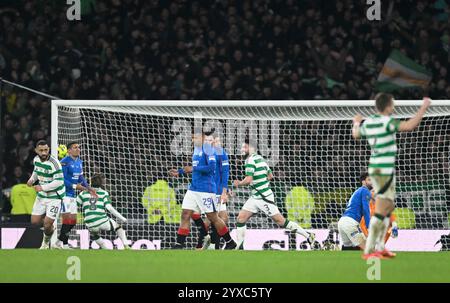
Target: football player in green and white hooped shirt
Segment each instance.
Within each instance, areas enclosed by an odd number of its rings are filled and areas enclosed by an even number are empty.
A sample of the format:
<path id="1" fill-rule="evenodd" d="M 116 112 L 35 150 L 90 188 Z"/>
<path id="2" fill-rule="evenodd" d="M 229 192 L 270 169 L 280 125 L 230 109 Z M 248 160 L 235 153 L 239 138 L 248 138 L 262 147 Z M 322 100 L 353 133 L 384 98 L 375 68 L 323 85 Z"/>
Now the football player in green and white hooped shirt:
<path id="1" fill-rule="evenodd" d="M 245 173 L 246 177 L 242 180 L 234 180 L 234 187 L 251 185 L 252 191 L 251 197 L 246 202 L 239 213 L 237 220 L 237 249 L 243 249 L 243 244 L 245 239 L 246 227 L 246 223 L 252 216 L 260 211 L 273 219 L 273 221 L 281 227 L 295 232 L 305 237 L 311 248 L 315 238 L 314 234 L 306 231 L 295 222 L 290 221 L 282 216 L 278 208 L 275 204 L 275 200 L 274 195 L 270 187 L 270 182 L 273 178 L 272 172 L 264 158 L 256 153 L 254 145 L 247 141 L 243 144 L 241 151 L 246 158 L 245 167 Z"/>
<path id="2" fill-rule="evenodd" d="M 363 137 L 367 138 L 369 144 L 372 152 L 369 162 L 369 172 L 375 193 L 375 211 L 370 221 L 368 235 L 364 252 L 363 258 L 367 259 L 371 257 L 384 258 L 392 258 L 396 255 L 384 248 L 384 239 L 390 223 L 390 216 L 395 207 L 394 205 L 395 195 L 395 164 L 397 152 L 396 135 L 397 132 L 404 132 L 413 131 L 420 123 L 431 102 L 429 98 L 423 98 L 423 104 L 413 118 L 405 121 L 398 120 L 391 117 L 394 110 L 394 99 L 392 95 L 383 93 L 379 93 L 375 98 L 375 103 L 377 114 L 368 117 L 362 125 L 363 117 L 360 115 L 354 116 L 352 134 L 355 139 Z"/>
<path id="3" fill-rule="evenodd" d="M 53 157 L 49 152 L 49 146 L 45 140 L 41 140 L 36 143 L 35 151 L 38 155 L 33 159 L 34 167 L 32 175 L 27 182 L 27 186 L 33 186 L 37 194 L 32 211 L 31 218 L 31 224 L 39 226 L 44 226 L 44 234 L 42 244 L 40 249 L 49 249 L 51 237 L 54 231 L 53 224 L 59 213 L 62 201 L 65 195 L 65 189 L 62 168 L 58 160 Z M 39 185 L 34 185 L 38 181 Z"/>
<path id="4" fill-rule="evenodd" d="M 114 220 L 108 217 L 106 210 L 107 210 L 120 220 L 121 223 L 126 223 L 127 219 L 122 216 L 111 204 L 111 200 L 108 192 L 104 190 L 105 176 L 101 174 L 95 174 L 91 179 L 91 186 L 95 191 L 98 197 L 94 197 L 89 191 L 84 191 L 79 194 L 76 199 L 78 205 L 82 208 L 82 212 L 84 216 L 84 222 L 89 229 L 91 241 L 95 241 L 102 249 L 108 249 L 104 241 L 100 236 L 100 231 L 115 231 L 118 236 L 121 240 L 125 249 L 130 249 L 125 232 L 121 225 Z"/>

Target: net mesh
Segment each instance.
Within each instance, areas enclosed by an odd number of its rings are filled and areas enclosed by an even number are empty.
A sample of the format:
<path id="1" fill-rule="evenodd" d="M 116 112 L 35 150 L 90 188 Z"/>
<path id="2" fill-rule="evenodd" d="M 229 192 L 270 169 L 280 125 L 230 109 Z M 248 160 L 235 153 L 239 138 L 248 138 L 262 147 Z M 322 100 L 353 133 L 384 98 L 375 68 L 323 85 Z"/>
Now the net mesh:
<path id="1" fill-rule="evenodd" d="M 248 134 L 257 141 L 259 153 L 266 158 L 274 173 L 275 178 L 271 185 L 274 191 L 277 204 L 282 214 L 306 228 L 327 229 L 339 220 L 353 191 L 360 186 L 358 180 L 360 173 L 366 170 L 370 154 L 369 146 L 365 140 L 357 141 L 351 137 L 351 118 L 358 112 L 366 116 L 374 113 L 373 107 L 365 105 L 341 106 L 294 106 L 276 105 L 274 100 L 274 106 L 188 106 L 158 106 L 149 104 L 134 106 L 84 106 L 78 105 L 58 106 L 57 144 L 66 144 L 73 139 L 81 142 L 85 176 L 89 177 L 98 172 L 104 173 L 107 178 L 107 188 L 112 198 L 113 204 L 129 221 L 125 226 L 129 238 L 134 242 L 146 239 L 165 249 L 174 243 L 180 217 L 182 200 L 190 181 L 188 177 L 176 178 L 169 177 L 168 169 L 189 165 L 192 154 L 191 132 L 194 126 L 194 117 L 200 118 L 204 128 L 215 127 L 230 158 L 230 181 L 243 178 L 244 160 L 240 154 L 240 147 Z M 450 157 L 449 153 L 450 137 L 450 107 L 435 105 L 430 110 L 417 130 L 413 132 L 398 134 L 397 183 L 396 214 L 400 229 L 448 229 L 450 204 Z M 228 204 L 230 220 L 229 227 L 234 230 L 238 212 L 250 194 L 248 189 L 239 188 Z M 248 222 L 248 229 L 268 229 L 277 228 L 270 219 L 259 213 Z M 412 116 L 417 110 L 417 106 L 397 106 L 394 116 L 404 118 Z M 187 244 L 191 246 L 196 242 L 197 230 L 194 225 Z M 77 228 L 83 229 L 82 222 Z"/>

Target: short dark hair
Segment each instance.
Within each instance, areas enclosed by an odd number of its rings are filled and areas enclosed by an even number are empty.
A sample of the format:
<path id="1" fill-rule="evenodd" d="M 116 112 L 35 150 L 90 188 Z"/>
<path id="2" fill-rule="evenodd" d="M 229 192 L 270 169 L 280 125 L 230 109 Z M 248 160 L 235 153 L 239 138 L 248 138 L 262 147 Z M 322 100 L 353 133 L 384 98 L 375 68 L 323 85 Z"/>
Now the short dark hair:
<path id="1" fill-rule="evenodd" d="M 210 136 L 214 134 L 215 132 L 215 128 L 211 128 L 209 131 L 205 132 L 202 133 L 206 136 Z"/>
<path id="2" fill-rule="evenodd" d="M 67 149 L 70 149 L 73 145 L 78 144 L 79 144 L 78 141 L 72 141 L 67 144 Z"/>
<path id="3" fill-rule="evenodd" d="M 365 180 L 368 176 L 369 178 L 369 174 L 366 172 L 362 172 L 364 173 L 361 173 L 359 180 L 360 178 L 360 182 L 366 181 Z"/>
<path id="4" fill-rule="evenodd" d="M 98 174 L 94 174 L 91 178 L 91 182 L 90 182 L 92 187 L 94 187 L 98 188 L 104 186 L 105 178 L 105 176 L 103 174 L 99 173 Z"/>
<path id="5" fill-rule="evenodd" d="M 37 148 L 39 146 L 48 145 L 47 141 L 43 139 L 39 140 L 38 140 L 35 147 Z"/>
<path id="6" fill-rule="evenodd" d="M 251 141 L 249 138 L 246 138 L 244 142 L 244 144 L 246 144 L 252 147 L 256 147 L 255 146 Z"/>
<path id="7" fill-rule="evenodd" d="M 385 110 L 387 106 L 391 105 L 391 104 L 393 100 L 393 96 L 392 94 L 384 93 L 379 93 L 375 96 L 376 106 L 376 107 L 379 112 L 383 112 Z"/>

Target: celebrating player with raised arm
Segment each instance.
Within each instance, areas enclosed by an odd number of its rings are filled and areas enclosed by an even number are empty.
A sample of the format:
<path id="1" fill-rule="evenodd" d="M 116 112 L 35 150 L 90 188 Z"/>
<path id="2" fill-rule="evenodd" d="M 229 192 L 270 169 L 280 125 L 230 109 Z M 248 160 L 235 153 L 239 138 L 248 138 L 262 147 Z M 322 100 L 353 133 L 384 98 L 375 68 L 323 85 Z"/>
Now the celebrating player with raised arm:
<path id="1" fill-rule="evenodd" d="M 58 239 L 55 244 L 55 248 L 69 249 L 68 241 L 69 239 L 69 234 L 72 228 L 76 225 L 77 219 L 77 206 L 76 199 L 77 191 L 88 191 L 95 197 L 97 197 L 95 190 L 90 187 L 83 176 L 83 163 L 80 157 L 80 145 L 74 141 L 67 144 L 67 149 L 68 155 L 61 160 L 61 163 L 64 176 L 64 183 L 66 190 L 66 195 L 61 206 L 62 224 Z"/>
<path id="2" fill-rule="evenodd" d="M 246 223 L 255 213 L 262 212 L 273 219 L 275 223 L 281 227 L 295 232 L 305 237 L 311 248 L 315 238 L 314 234 L 306 231 L 296 223 L 285 218 L 281 215 L 278 208 L 275 204 L 274 195 L 270 187 L 270 182 L 273 178 L 272 172 L 264 158 L 255 152 L 255 147 L 247 140 L 242 147 L 242 153 L 246 156 L 245 169 L 245 178 L 242 180 L 234 180 L 234 186 L 250 186 L 252 190 L 252 195 L 246 202 L 239 213 L 237 220 L 237 241 L 238 249 L 243 249 L 243 245 L 246 231 Z"/>
<path id="3" fill-rule="evenodd" d="M 338 228 L 342 241 L 342 250 L 357 250 L 365 248 L 366 237 L 360 228 L 360 223 L 363 217 L 365 222 L 366 228 L 368 228 L 370 220 L 370 205 L 372 184 L 368 173 L 363 173 L 360 178 L 362 186 L 355 191 L 348 202 L 347 207 L 343 215 L 338 222 Z"/>
<path id="4" fill-rule="evenodd" d="M 31 217 L 31 222 L 33 225 L 44 226 L 44 234 L 42 244 L 40 249 L 49 249 L 51 237 L 54 231 L 53 224 L 59 213 L 62 201 L 65 196 L 65 189 L 62 169 L 60 163 L 53 156 L 49 154 L 49 146 L 45 140 L 41 140 L 36 143 L 35 151 L 38 155 L 33 159 L 34 167 L 33 173 L 27 183 L 28 186 L 33 186 L 37 194 L 34 204 Z M 34 185 L 38 181 L 39 185 Z"/>
<path id="5" fill-rule="evenodd" d="M 394 98 L 391 94 L 380 93 L 375 98 L 376 109 L 378 113 L 367 118 L 362 125 L 363 117 L 360 115 L 354 116 L 352 134 L 355 139 L 363 137 L 367 139 L 372 151 L 369 163 L 369 174 L 371 178 L 375 193 L 375 211 L 374 216 L 370 219 L 369 230 L 363 257 L 365 259 L 372 257 L 385 258 L 391 258 L 396 255 L 384 248 L 384 238 L 390 224 L 390 215 L 394 209 L 395 191 L 395 163 L 397 151 L 396 136 L 396 132 L 405 132 L 412 131 L 418 126 L 431 103 L 429 98 L 423 98 L 423 104 L 414 117 L 404 121 L 397 120 L 391 117 L 394 110 Z"/>
<path id="6" fill-rule="evenodd" d="M 108 249 L 100 235 L 100 231 L 114 231 L 123 243 L 125 249 L 130 249 L 127 243 L 127 239 L 126 234 L 120 223 L 126 223 L 127 219 L 122 216 L 111 204 L 111 200 L 108 192 L 104 190 L 106 177 L 101 174 L 95 174 L 91 179 L 91 184 L 95 191 L 95 197 L 91 192 L 86 190 L 80 193 L 76 199 L 76 203 L 80 206 L 84 215 L 84 222 L 88 228 L 91 241 L 95 241 L 102 249 Z M 107 210 L 119 220 L 119 223 L 108 216 L 106 210 Z"/>
<path id="7" fill-rule="evenodd" d="M 213 145 L 204 142 L 205 134 L 199 133 L 194 134 L 194 151 L 192 159 L 192 167 L 188 166 L 179 170 L 172 169 L 169 173 L 173 176 L 177 176 L 192 171 L 192 181 L 182 203 L 182 213 L 180 227 L 177 233 L 177 239 L 173 248 L 180 249 L 184 247 L 186 238 L 190 232 L 190 220 L 193 213 L 205 213 L 208 219 L 215 227 L 220 237 L 224 238 L 226 244 L 224 249 L 234 249 L 236 244 L 231 237 L 228 229 L 225 223 L 218 215 L 218 208 L 216 196 L 217 187 L 215 181 L 216 156 Z"/>

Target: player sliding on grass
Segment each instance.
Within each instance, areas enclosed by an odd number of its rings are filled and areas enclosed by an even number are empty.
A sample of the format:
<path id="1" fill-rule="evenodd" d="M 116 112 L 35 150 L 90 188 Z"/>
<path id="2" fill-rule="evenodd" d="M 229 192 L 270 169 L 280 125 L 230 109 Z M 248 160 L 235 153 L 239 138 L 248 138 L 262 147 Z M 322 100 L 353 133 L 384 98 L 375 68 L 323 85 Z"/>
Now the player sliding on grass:
<path id="1" fill-rule="evenodd" d="M 362 126 L 363 117 L 359 114 L 354 117 L 353 122 L 352 134 L 355 139 L 366 137 L 371 148 L 372 152 L 369 163 L 369 174 L 371 178 L 375 193 L 375 211 L 374 216 L 370 219 L 369 230 L 363 257 L 365 260 L 371 257 L 386 258 L 392 258 L 396 255 L 384 248 L 384 238 L 390 224 L 390 215 L 394 209 L 395 189 L 395 163 L 397 151 L 396 138 L 396 132 L 403 132 L 412 131 L 418 126 L 431 103 L 429 98 L 423 98 L 423 104 L 414 117 L 405 121 L 398 120 L 391 117 L 394 110 L 394 100 L 392 95 L 381 93 L 376 96 L 376 109 L 378 113 L 367 118 Z"/>
<path id="2" fill-rule="evenodd" d="M 184 248 L 186 239 L 190 232 L 190 222 L 191 216 L 195 213 L 205 213 L 208 219 L 215 227 L 219 236 L 223 238 L 226 242 L 225 249 L 234 249 L 236 244 L 231 237 L 228 229 L 225 223 L 218 215 L 218 208 L 216 196 L 217 187 L 215 181 L 216 156 L 214 148 L 211 144 L 204 142 L 206 134 L 198 133 L 194 135 L 194 153 L 192 159 L 192 166 L 187 166 L 182 169 L 178 170 L 173 169 L 169 171 L 171 176 L 176 176 L 192 172 L 192 181 L 188 190 L 183 200 L 181 221 L 179 229 L 177 233 L 177 239 L 173 249 L 179 249 Z"/>
<path id="3" fill-rule="evenodd" d="M 91 241 L 95 241 L 102 249 L 108 249 L 100 235 L 100 231 L 114 231 L 123 243 L 125 249 L 130 249 L 127 243 L 127 239 L 126 234 L 122 226 L 112 219 L 107 216 L 106 210 L 113 214 L 121 223 L 126 223 L 127 219 L 122 216 L 111 204 L 111 200 L 108 192 L 104 190 L 105 184 L 105 176 L 101 174 L 96 174 L 91 179 L 91 185 L 94 189 L 96 194 L 95 196 L 87 190 L 80 193 L 76 199 L 76 203 L 80 206 L 84 215 L 84 222 L 89 230 Z"/>
<path id="4" fill-rule="evenodd" d="M 255 151 L 255 147 L 247 141 L 243 144 L 241 152 L 246 157 L 245 168 L 245 173 L 246 177 L 242 180 L 234 180 L 234 186 L 250 186 L 252 190 L 252 196 L 246 202 L 239 213 L 237 220 L 237 241 L 238 249 L 243 249 L 243 245 L 246 231 L 246 223 L 252 216 L 260 211 L 273 219 L 275 223 L 282 227 L 295 232 L 305 237 L 312 248 L 315 239 L 315 235 L 306 231 L 295 222 L 289 221 L 281 215 L 274 201 L 274 195 L 270 187 L 269 181 L 273 179 L 273 175 L 271 170 L 262 156 L 258 155 Z"/>
<path id="5" fill-rule="evenodd" d="M 59 213 L 62 200 L 65 196 L 65 189 L 62 169 L 59 161 L 49 154 L 49 147 L 46 141 L 41 140 L 36 143 L 35 151 L 38 155 L 33 159 L 34 167 L 32 175 L 26 185 L 33 186 L 37 194 L 32 211 L 31 218 L 31 224 L 44 227 L 44 234 L 42 243 L 40 249 L 49 249 L 51 237 L 54 231 L 53 224 Z M 38 180 L 39 184 L 35 185 Z"/>
<path id="6" fill-rule="evenodd" d="M 360 227 L 360 223 L 363 217 L 366 219 L 364 219 L 366 228 L 368 228 L 370 220 L 370 205 L 372 184 L 368 173 L 363 173 L 360 178 L 362 186 L 355 191 L 348 202 L 347 207 L 343 215 L 338 222 L 338 228 L 342 241 L 342 250 L 357 250 L 365 248 L 366 237 Z"/>

